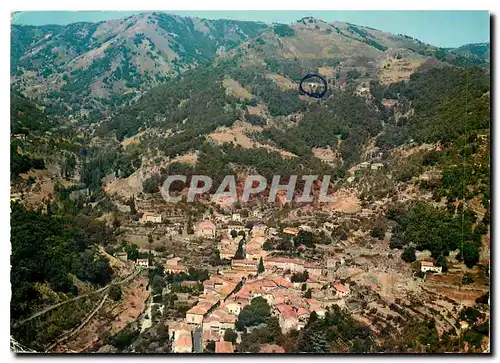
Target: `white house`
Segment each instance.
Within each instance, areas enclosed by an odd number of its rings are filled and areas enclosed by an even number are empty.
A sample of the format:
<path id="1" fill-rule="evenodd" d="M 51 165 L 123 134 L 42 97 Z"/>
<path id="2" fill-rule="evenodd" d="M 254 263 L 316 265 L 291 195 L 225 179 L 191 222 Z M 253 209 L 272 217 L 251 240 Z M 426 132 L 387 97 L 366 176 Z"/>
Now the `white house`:
<path id="1" fill-rule="evenodd" d="M 226 303 L 225 305 L 229 313 L 234 315 L 237 316 L 238 316 L 241 310 L 241 305 L 235 302 L 228 302 L 230 303 Z"/>
<path id="2" fill-rule="evenodd" d="M 350 287 L 348 285 L 344 285 L 340 283 L 334 283 L 334 287 L 336 291 L 336 296 L 337 298 L 341 298 L 346 296 L 348 295 L 350 291 Z"/>
<path id="3" fill-rule="evenodd" d="M 137 259 L 136 264 L 143 267 L 148 267 L 149 265 L 149 260 L 147 259 Z"/>
<path id="4" fill-rule="evenodd" d="M 211 306 L 207 304 L 203 303 L 199 303 L 201 304 L 196 305 L 190 309 L 186 312 L 186 323 L 196 325 L 201 325 L 203 321 L 204 315 L 207 313 Z"/>
<path id="5" fill-rule="evenodd" d="M 228 225 L 227 228 L 227 233 L 230 234 L 232 230 L 235 230 L 236 232 L 245 231 L 247 231 L 246 230 L 245 226 L 241 225 Z"/>
<path id="6" fill-rule="evenodd" d="M 374 163 L 372 164 L 371 165 L 371 170 L 378 170 L 384 167 L 384 164 L 382 163 Z"/>
<path id="7" fill-rule="evenodd" d="M 162 217 L 160 214 L 158 215 L 152 213 L 146 212 L 144 212 L 140 220 L 140 223 L 145 223 L 149 222 L 154 223 L 161 223 L 162 221 Z"/>
<path id="8" fill-rule="evenodd" d="M 441 273 L 442 271 L 442 267 L 440 266 L 435 266 L 433 262 L 427 261 L 421 261 L 420 266 L 421 264 L 421 272 L 429 272 Z"/>
<path id="9" fill-rule="evenodd" d="M 196 234 L 198 237 L 209 238 L 215 238 L 216 231 L 216 227 L 215 224 L 208 220 L 203 220 L 197 225 L 196 230 Z"/>

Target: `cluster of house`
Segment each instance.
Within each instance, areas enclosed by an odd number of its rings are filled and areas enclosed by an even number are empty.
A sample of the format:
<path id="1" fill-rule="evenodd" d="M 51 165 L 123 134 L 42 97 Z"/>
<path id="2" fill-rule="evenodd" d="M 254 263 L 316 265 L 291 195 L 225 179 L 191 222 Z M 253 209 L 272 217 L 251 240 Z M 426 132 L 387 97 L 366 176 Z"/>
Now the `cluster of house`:
<path id="1" fill-rule="evenodd" d="M 166 263 L 163 265 L 164 269 L 164 273 L 176 273 L 185 272 L 187 271 L 186 267 L 179 263 L 181 259 L 180 257 L 173 257 L 168 259 L 167 259 Z"/>
<path id="2" fill-rule="evenodd" d="M 240 274 L 218 275 L 213 276 L 204 282 L 204 291 L 198 303 L 187 311 L 183 327 L 189 327 L 187 331 L 201 330 L 201 341 L 204 346 L 211 340 L 217 342 L 223 340 L 224 332 L 228 329 L 235 330 L 235 325 L 241 310 L 255 298 L 259 296 L 264 298 L 272 308 L 272 314 L 277 317 L 282 331 L 286 333 L 291 329 L 302 329 L 307 322 L 311 313 L 314 312 L 321 317 L 326 313 L 325 307 L 332 303 L 332 299 L 345 297 L 350 293 L 350 287 L 339 282 L 332 283 L 327 281 L 311 280 L 306 281 L 307 286 L 313 290 L 320 291 L 327 289 L 334 291 L 327 300 L 319 300 L 313 297 L 305 298 L 301 287 L 302 283 L 294 283 L 288 278 L 273 272 L 268 272 L 257 276 Z M 188 348 L 179 346 L 186 343 L 180 334 L 178 340 L 174 339 L 174 351 L 183 351 Z M 174 325 L 171 329 L 174 333 L 176 329 Z"/>
<path id="3" fill-rule="evenodd" d="M 215 352 L 220 353 L 231 353 L 235 350 L 231 343 L 223 341 L 224 333 L 227 329 L 235 330 L 236 323 L 239 315 L 243 308 L 251 303 L 252 299 L 260 296 L 265 299 L 271 307 L 272 315 L 277 317 L 280 327 L 285 334 L 292 329 L 300 330 L 305 326 L 312 312 L 316 313 L 320 318 L 325 315 L 327 307 L 339 299 L 346 298 L 351 292 L 350 286 L 334 279 L 329 278 L 323 273 L 318 265 L 298 259 L 278 258 L 267 258 L 265 263 L 266 271 L 260 274 L 254 274 L 255 261 L 252 261 L 252 268 L 246 270 L 234 269 L 223 271 L 224 275 L 214 275 L 203 283 L 203 291 L 197 304 L 187 311 L 184 322 L 173 324 L 170 329 L 173 339 L 173 352 L 188 352 L 197 351 L 194 346 L 196 339 L 191 339 L 197 329 L 199 333 L 199 344 L 202 350 L 210 341 L 216 341 Z M 304 282 L 292 282 L 290 278 L 292 272 L 308 271 L 311 276 Z M 260 350 L 265 353 L 278 352 L 283 352 L 283 348 L 275 345 L 263 345 Z M 439 268 L 427 261 L 421 261 L 422 270 L 438 272 Z M 166 266 L 179 266 L 179 258 L 173 258 L 168 261 Z M 342 263 L 334 259 L 327 259 L 326 268 Z M 305 297 L 303 286 L 305 282 L 307 290 L 311 288 L 311 297 Z"/>
<path id="4" fill-rule="evenodd" d="M 202 350 L 211 340 L 216 342 L 215 353 L 231 353 L 235 350 L 232 344 L 223 340 L 224 332 L 229 329 L 234 330 L 240 313 L 255 298 L 260 296 L 266 300 L 271 307 L 272 316 L 276 316 L 284 334 L 293 329 L 301 330 L 306 325 L 310 315 L 314 312 L 320 317 L 324 317 L 327 307 L 339 299 L 346 298 L 351 292 L 350 286 L 337 280 L 328 279 L 318 266 L 299 259 L 277 258 L 268 258 L 265 263 L 266 271 L 260 274 L 253 274 L 254 269 L 224 271 L 224 275 L 214 275 L 203 283 L 204 290 L 197 304 L 187 311 L 184 322 L 173 324 L 170 328 L 173 339 L 173 352 L 190 352 L 195 351 L 193 334 L 197 329 L 200 337 L 199 342 Z M 290 275 L 284 272 L 288 271 L 293 272 L 308 271 L 311 276 L 304 282 L 291 282 Z M 283 347 L 275 345 L 262 345 L 260 352 L 269 353 L 284 353 Z M 440 272 L 440 268 L 427 261 L 421 261 L 421 269 L 427 271 Z M 311 297 L 306 298 L 302 287 L 304 283 L 312 292 Z M 327 261 L 326 267 L 342 263 L 332 259 Z"/>
<path id="5" fill-rule="evenodd" d="M 248 217 L 243 217 L 241 213 L 235 212 L 228 215 L 222 214 L 214 211 L 213 214 L 206 213 L 203 218 L 195 227 L 195 234 L 197 237 L 213 239 L 218 235 L 230 234 L 233 230 L 238 233 L 243 232 L 248 233 L 249 229 L 243 225 L 243 221 L 252 222 L 256 224 L 261 220 L 263 213 L 260 209 L 257 208 L 249 212 Z"/>
<path id="6" fill-rule="evenodd" d="M 218 342 L 222 341 L 224 333 L 227 329 L 234 329 L 240 311 L 256 297 L 262 296 L 272 308 L 272 314 L 276 316 L 283 331 L 303 328 L 313 310 L 319 316 L 324 316 L 326 307 L 335 299 L 343 298 L 349 294 L 350 287 L 328 278 L 324 271 L 331 263 L 323 268 L 320 263 L 307 261 L 298 258 L 268 257 L 262 246 L 269 232 L 264 225 L 254 225 L 244 249 L 244 259 L 232 259 L 243 236 L 230 237 L 230 233 L 222 239 L 219 245 L 222 258 L 231 258 L 231 269 L 222 271 L 203 282 L 203 292 L 198 303 L 186 312 L 185 323 L 191 330 L 200 329 L 202 344 L 206 345 L 211 340 Z M 308 271 L 308 279 L 304 282 L 292 282 L 290 278 L 293 273 Z M 190 348 L 178 346 L 187 343 L 179 334 L 178 340 L 174 340 L 174 351 L 183 351 Z M 166 270 L 184 269 L 173 260 L 164 265 Z M 311 298 L 304 298 L 303 283 L 311 290 Z M 261 257 L 265 267 L 265 272 L 258 274 L 258 267 Z M 264 347 L 264 351 L 281 351 L 280 347 Z M 298 229 L 292 228 L 283 232 L 298 235 Z M 206 228 L 212 225 L 203 223 Z M 223 349 L 229 349 L 226 344 Z"/>
<path id="7" fill-rule="evenodd" d="M 231 259 L 231 268 L 220 270 L 218 274 L 203 282 L 203 291 L 197 303 L 188 310 L 182 322 L 169 325 L 169 330 L 172 335 L 174 352 L 198 352 L 211 341 L 216 341 L 215 350 L 218 354 L 233 352 L 234 348 L 231 343 L 223 341 L 224 332 L 229 329 L 234 330 L 240 311 L 256 297 L 262 296 L 272 308 L 272 314 L 277 317 L 282 331 L 286 332 L 292 329 L 302 329 L 307 322 L 311 313 L 315 312 L 319 317 L 324 316 L 327 306 L 331 305 L 333 300 L 342 298 L 350 293 L 350 287 L 328 277 L 326 270 L 331 267 L 331 263 L 322 264 L 316 261 L 308 261 L 298 258 L 272 257 L 262 248 L 267 239 L 277 235 L 278 231 L 261 223 L 255 223 L 250 231 L 242 225 L 240 215 L 235 212 L 225 224 L 215 223 L 209 218 L 204 219 L 195 226 L 196 237 L 209 238 L 222 237 L 218 245 L 221 259 Z M 179 273 L 187 270 L 180 262 L 181 258 L 172 256 L 163 266 L 166 273 Z M 305 271 L 309 272 L 305 282 L 291 282 L 291 276 L 295 273 L 301 273 Z M 283 228 L 283 233 L 292 236 L 297 236 L 301 230 L 308 226 Z M 262 346 L 262 352 L 282 352 L 283 348 L 271 345 Z M 233 259 L 241 243 L 243 250 L 243 259 Z M 258 273 L 261 259 L 266 271 Z M 305 298 L 304 284 L 312 293 Z"/>
<path id="8" fill-rule="evenodd" d="M 149 259 L 145 258 L 137 258 L 135 262 L 136 265 L 143 267 L 148 267 L 149 265 Z M 119 251 L 114 254 L 115 257 L 123 261 L 128 261 L 128 256 L 127 252 L 123 251 Z"/>

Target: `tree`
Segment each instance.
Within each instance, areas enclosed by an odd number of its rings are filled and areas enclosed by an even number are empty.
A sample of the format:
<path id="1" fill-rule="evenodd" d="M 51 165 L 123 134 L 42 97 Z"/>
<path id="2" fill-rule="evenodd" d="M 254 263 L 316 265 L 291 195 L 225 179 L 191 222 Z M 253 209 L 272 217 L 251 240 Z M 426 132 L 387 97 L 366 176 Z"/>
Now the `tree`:
<path id="1" fill-rule="evenodd" d="M 237 339 L 238 335 L 235 331 L 231 329 L 227 329 L 224 334 L 224 340 L 232 343 L 235 344 Z"/>
<path id="2" fill-rule="evenodd" d="M 243 238 L 239 243 L 237 251 L 236 251 L 234 256 L 233 259 L 237 259 L 242 260 L 240 259 L 245 259 L 245 243 Z"/>
<path id="3" fill-rule="evenodd" d="M 267 300 L 260 296 L 252 299 L 251 303 L 243 308 L 240 313 L 237 320 L 236 325 L 237 330 L 243 331 L 246 328 L 244 327 L 255 326 L 265 322 L 271 313 L 271 308 L 267 302 Z"/>
<path id="4" fill-rule="evenodd" d="M 133 195 L 132 198 L 131 196 L 127 202 L 127 204 L 130 208 L 132 216 L 133 215 L 137 214 L 136 204 L 135 203 L 135 199 Z"/>
<path id="5" fill-rule="evenodd" d="M 258 273 L 262 273 L 266 270 L 265 269 L 262 257 L 261 256 L 258 266 Z"/>
<path id="6" fill-rule="evenodd" d="M 460 313 L 460 319 L 466 321 L 471 324 L 475 323 L 477 319 L 483 317 L 484 314 L 483 314 L 478 310 L 472 307 L 465 307 Z"/>
<path id="7" fill-rule="evenodd" d="M 392 249 L 401 249 L 405 246 L 404 242 L 401 237 L 396 234 L 393 234 L 391 237 L 389 244 L 389 247 Z"/>
<path id="8" fill-rule="evenodd" d="M 463 275 L 462 280 L 462 284 L 465 285 L 470 284 L 474 282 L 474 281 L 472 276 L 473 275 L 467 272 Z"/>
<path id="9" fill-rule="evenodd" d="M 477 298 L 476 298 L 475 302 L 479 304 L 488 304 L 489 302 L 489 291 L 486 292 L 486 293 L 481 296 Z"/>
<path id="10" fill-rule="evenodd" d="M 312 233 L 312 232 L 301 230 L 298 235 L 294 242 L 294 246 L 297 247 L 301 245 L 303 245 L 307 247 L 314 248 L 315 246 L 314 241 L 314 237 Z"/>
<path id="11" fill-rule="evenodd" d="M 194 229 L 191 216 L 189 216 L 187 224 L 187 234 L 194 234 Z"/>
<path id="12" fill-rule="evenodd" d="M 270 316 L 267 320 L 267 329 L 269 333 L 269 334 L 273 339 L 273 341 L 269 343 L 274 343 L 280 345 L 284 344 L 284 337 L 281 328 L 279 324 L 279 319 L 275 316 Z"/>
<path id="13" fill-rule="evenodd" d="M 478 245 L 472 242 L 465 242 L 458 256 L 459 261 L 463 261 L 468 268 L 472 268 L 475 264 L 476 265 L 479 260 L 479 249 Z"/>
<path id="14" fill-rule="evenodd" d="M 379 226 L 374 227 L 374 228 L 371 233 L 371 235 L 373 238 L 380 239 L 384 237 L 385 233 L 385 229 L 384 227 L 379 225 Z"/>
<path id="15" fill-rule="evenodd" d="M 436 262 L 436 266 L 438 266 L 442 267 L 442 272 L 446 272 L 447 270 L 447 261 L 445 256 L 442 255 L 444 254 L 441 254 L 437 257 Z"/>
<path id="16" fill-rule="evenodd" d="M 302 272 L 297 272 L 292 274 L 291 279 L 292 282 L 300 282 L 298 283 L 306 282 L 309 277 L 309 275 L 308 271 L 304 271 Z"/>
<path id="17" fill-rule="evenodd" d="M 158 325 L 157 330 L 157 339 L 159 344 L 162 345 L 166 345 L 167 349 L 166 352 L 171 352 L 171 348 L 172 343 L 169 332 L 169 328 L 162 322 L 161 321 Z"/>
<path id="18" fill-rule="evenodd" d="M 215 352 L 215 342 L 214 340 L 210 340 L 207 344 L 206 346 L 206 350 L 209 352 Z"/>
<path id="19" fill-rule="evenodd" d="M 146 193 L 150 194 L 158 192 L 159 190 L 158 186 L 160 182 L 160 177 L 157 173 L 151 177 L 143 181 L 143 191 Z"/>
<path id="20" fill-rule="evenodd" d="M 312 291 L 310 287 L 304 294 L 304 298 L 308 299 L 312 298 Z"/>
<path id="21" fill-rule="evenodd" d="M 129 244 L 125 245 L 124 249 L 127 254 L 128 260 L 130 260 L 135 261 L 139 256 L 138 246 L 137 245 L 132 243 L 133 244 Z"/>
<path id="22" fill-rule="evenodd" d="M 275 24 L 273 28 L 275 34 L 281 37 L 289 37 L 294 35 L 295 33 L 294 29 L 287 25 L 283 24 Z"/>
<path id="23" fill-rule="evenodd" d="M 272 251 L 274 249 L 274 245 L 273 244 L 270 240 L 266 240 L 263 245 L 264 246 L 262 246 L 265 251 Z"/>
<path id="24" fill-rule="evenodd" d="M 115 284 L 114 284 L 109 287 L 109 296 L 113 301 L 117 301 L 121 299 L 122 295 L 122 291 L 120 286 Z"/>
<path id="25" fill-rule="evenodd" d="M 126 347 L 130 346 L 137 337 L 139 335 L 139 331 L 135 330 L 134 330 L 129 326 L 127 326 L 127 327 L 117 333 L 111 340 L 111 344 L 120 350 L 124 350 Z"/>
<path id="26" fill-rule="evenodd" d="M 416 261 L 416 251 L 414 247 L 411 246 L 406 248 L 405 249 L 402 254 L 401 257 L 405 262 L 412 262 Z"/>
<path id="27" fill-rule="evenodd" d="M 111 280 L 112 274 L 112 270 L 109 264 L 109 260 L 105 257 L 99 254 L 95 251 L 87 250 L 80 255 L 75 264 L 76 266 L 76 271 L 75 273 L 78 278 L 85 281 L 89 281 L 103 286 L 107 284 Z"/>

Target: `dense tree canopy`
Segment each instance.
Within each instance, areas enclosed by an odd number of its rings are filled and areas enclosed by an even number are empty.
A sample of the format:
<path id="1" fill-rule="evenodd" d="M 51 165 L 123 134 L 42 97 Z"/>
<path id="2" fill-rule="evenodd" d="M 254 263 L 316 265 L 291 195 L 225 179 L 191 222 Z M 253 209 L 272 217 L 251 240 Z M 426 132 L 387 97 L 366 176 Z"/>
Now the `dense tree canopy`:
<path id="1" fill-rule="evenodd" d="M 76 295 L 77 291 L 69 275 L 75 274 L 79 279 L 100 285 L 103 285 L 110 281 L 112 272 L 108 260 L 91 247 L 95 242 L 94 238 L 99 238 L 99 230 L 106 231 L 106 227 L 95 224 L 91 225 L 75 219 L 44 215 L 39 211 L 29 211 L 20 205 L 13 203 L 11 207 L 11 241 L 12 249 L 11 262 L 12 266 L 11 273 L 12 294 L 11 309 L 12 318 L 17 319 L 28 314 L 35 309 L 41 296 L 35 287 L 35 283 L 48 283 L 53 290 Z"/>

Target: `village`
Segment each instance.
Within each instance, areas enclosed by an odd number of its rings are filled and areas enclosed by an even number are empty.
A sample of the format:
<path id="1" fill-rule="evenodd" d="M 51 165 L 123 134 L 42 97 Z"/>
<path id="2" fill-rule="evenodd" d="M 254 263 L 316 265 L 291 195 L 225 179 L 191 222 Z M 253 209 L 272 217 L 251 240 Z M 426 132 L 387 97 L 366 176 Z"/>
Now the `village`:
<path id="1" fill-rule="evenodd" d="M 134 324 L 142 333 L 161 322 L 168 326 L 172 353 L 200 353 L 204 352 L 227 353 L 237 352 L 244 336 L 260 326 L 239 326 L 240 313 L 258 298 L 264 299 L 283 334 L 303 329 L 313 313 L 320 318 L 333 306 L 338 306 L 377 333 L 409 316 L 419 319 L 435 319 L 437 331 L 441 334 L 451 331 L 457 334 L 468 331 L 468 323 L 462 319 L 460 312 L 475 305 L 477 299 L 489 292 L 488 278 L 480 267 L 469 270 L 455 258 L 460 251 L 449 251 L 447 272 L 432 258 L 430 251 L 416 251 L 416 261 L 409 263 L 402 260 L 400 249 L 390 247 L 391 229 L 374 238 L 372 232 L 390 199 L 386 197 L 372 202 L 363 201 L 352 186 L 361 173 L 381 173 L 385 164 L 364 162 L 353 167 L 344 185 L 333 192 L 334 202 L 301 205 L 289 203 L 284 191 L 278 191 L 276 201 L 269 204 L 265 195 L 243 204 L 222 198 L 217 204 L 201 198 L 194 203 L 168 203 L 159 195 L 139 192 L 135 195 L 110 194 L 110 198 L 116 209 L 101 217 L 116 234 L 117 243 L 106 247 L 104 252 L 126 264 L 129 274 L 135 266 L 148 272 L 133 287 L 123 290 L 131 297 L 123 299 L 120 327 Z M 259 351 L 265 353 L 284 353 L 284 348 L 275 344 L 261 344 Z M 86 190 L 70 192 L 69 198 L 77 201 Z M 160 277 L 150 277 L 161 266 L 161 287 L 154 286 Z M 232 342 L 225 340 L 226 332 L 237 334 Z M 472 283 L 463 284 L 463 276 L 473 276 Z M 75 349 L 87 346 L 74 343 Z M 16 193 L 10 199 L 21 198 Z"/>
<path id="2" fill-rule="evenodd" d="M 161 265 L 165 276 L 176 276 L 195 269 L 205 268 L 209 273 L 208 278 L 200 282 L 198 293 L 177 293 L 175 305 L 182 304 L 183 310 L 166 319 L 172 341 L 172 351 L 178 353 L 200 353 L 215 342 L 214 353 L 233 353 L 236 348 L 233 343 L 224 340 L 225 331 L 239 332 L 236 343 L 241 341 L 242 329 L 237 326 L 240 312 L 256 298 L 263 298 L 271 308 L 271 314 L 278 319 L 282 332 L 303 329 L 313 311 L 319 318 L 334 304 L 353 313 L 362 321 L 367 321 L 364 310 L 387 317 L 398 314 L 387 307 L 399 299 L 401 308 L 406 304 L 411 314 L 411 296 L 432 296 L 435 304 L 443 315 L 439 323 L 442 330 L 455 329 L 456 324 L 450 321 L 450 314 L 457 315 L 460 307 L 445 296 L 438 295 L 423 286 L 427 274 L 440 275 L 442 271 L 426 254 L 420 254 L 417 267 L 424 277 L 420 278 L 397 256 L 393 256 L 389 249 L 383 246 L 375 248 L 350 246 L 345 242 L 311 247 L 311 236 L 332 227 L 332 222 L 286 225 L 280 223 L 266 224 L 265 218 L 280 211 L 265 210 L 258 207 L 222 212 L 208 208 L 198 214 L 199 220 L 194 223 L 192 215 L 188 218 L 179 210 L 166 214 L 156 213 L 162 201 L 137 199 L 136 204 L 142 212 L 140 219 L 127 226 L 132 236 L 125 234 L 128 242 L 136 241 L 140 246 L 139 251 L 149 252 L 149 258 L 137 258 L 136 264 L 151 268 L 155 265 Z M 261 352 L 284 352 L 283 347 L 262 345 Z M 197 282 L 181 281 L 179 285 L 189 291 Z M 163 240 L 171 244 L 174 248 L 156 248 Z M 123 251 L 115 253 L 116 258 L 127 260 L 127 253 Z M 169 294 L 174 286 L 167 284 L 162 293 Z M 151 230 L 149 239 L 143 229 Z M 142 245 L 138 235 L 142 235 Z M 417 314 L 427 314 L 421 310 Z"/>

